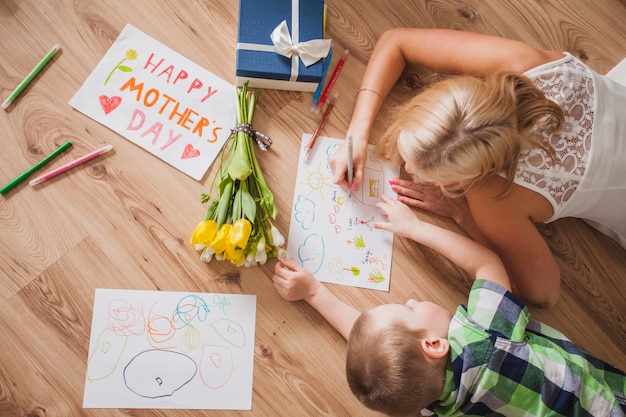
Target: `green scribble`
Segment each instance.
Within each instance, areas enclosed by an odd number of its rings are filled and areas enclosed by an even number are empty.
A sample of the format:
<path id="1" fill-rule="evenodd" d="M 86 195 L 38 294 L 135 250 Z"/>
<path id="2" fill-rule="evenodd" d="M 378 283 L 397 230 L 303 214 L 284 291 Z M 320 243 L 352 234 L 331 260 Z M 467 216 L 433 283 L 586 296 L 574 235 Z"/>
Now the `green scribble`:
<path id="1" fill-rule="evenodd" d="M 356 276 L 360 275 L 360 269 L 356 267 L 353 267 L 349 268 L 342 268 L 347 271 L 351 271 L 354 276 Z"/>
<path id="2" fill-rule="evenodd" d="M 383 275 L 378 269 L 374 269 L 370 274 L 369 278 L 368 279 L 369 282 L 372 282 L 377 284 L 382 282 L 386 280 L 385 279 Z"/>

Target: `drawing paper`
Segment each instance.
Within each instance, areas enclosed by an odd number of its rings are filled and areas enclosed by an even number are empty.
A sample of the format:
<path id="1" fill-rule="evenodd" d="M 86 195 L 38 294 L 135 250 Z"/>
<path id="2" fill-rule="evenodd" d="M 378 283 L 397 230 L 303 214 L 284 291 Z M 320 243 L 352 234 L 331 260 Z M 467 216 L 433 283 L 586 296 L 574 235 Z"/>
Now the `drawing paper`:
<path id="1" fill-rule="evenodd" d="M 393 233 L 373 228 L 374 222 L 385 221 L 380 210 L 373 205 L 380 201 L 381 193 L 396 199 L 396 193 L 392 190 L 388 180 L 399 176 L 399 167 L 393 167 L 375 159 L 370 145 L 363 183 L 348 197 L 348 192 L 333 183 L 329 159 L 344 141 L 335 138 L 318 137 L 310 159 L 306 162 L 303 156 L 311 135 L 303 134 L 287 245 L 287 257 L 299 263 L 310 271 L 319 280 L 323 282 L 388 291 L 390 277 L 393 243 Z"/>
<path id="2" fill-rule="evenodd" d="M 83 408 L 220 409 L 251 410 L 256 306 L 256 295 L 247 295 L 101 289 L 96 288 L 84 393 Z"/>
<path id="3" fill-rule="evenodd" d="M 131 25 L 127 25 L 82 86 L 69 102 L 74 108 L 109 128 L 186 174 L 197 180 L 202 178 L 220 151 L 235 124 L 236 100 L 234 86 L 148 36 Z"/>

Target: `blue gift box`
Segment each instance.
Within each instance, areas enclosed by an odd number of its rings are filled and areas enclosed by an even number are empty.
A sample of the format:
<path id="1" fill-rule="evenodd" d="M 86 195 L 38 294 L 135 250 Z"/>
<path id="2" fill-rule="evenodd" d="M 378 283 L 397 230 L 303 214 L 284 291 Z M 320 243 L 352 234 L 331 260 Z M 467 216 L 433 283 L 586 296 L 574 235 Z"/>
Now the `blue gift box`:
<path id="1" fill-rule="evenodd" d="M 313 40 L 322 39 L 324 20 L 324 0 L 240 0 L 238 38 L 236 61 L 236 82 L 239 87 L 248 80 L 250 87 L 311 92 L 315 91 L 322 78 L 323 66 L 321 59 L 308 67 L 304 65 L 301 58 L 295 54 L 290 58 L 277 53 L 270 35 L 284 20 L 293 44 Z"/>

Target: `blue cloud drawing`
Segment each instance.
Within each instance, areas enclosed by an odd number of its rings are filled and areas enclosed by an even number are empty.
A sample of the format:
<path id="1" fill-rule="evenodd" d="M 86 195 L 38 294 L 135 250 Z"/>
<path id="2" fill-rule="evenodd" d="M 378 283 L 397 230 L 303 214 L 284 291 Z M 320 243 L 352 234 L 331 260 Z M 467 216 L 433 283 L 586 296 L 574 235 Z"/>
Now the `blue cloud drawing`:
<path id="1" fill-rule="evenodd" d="M 325 250 L 323 238 L 317 234 L 312 234 L 306 238 L 302 244 L 298 248 L 298 256 L 303 267 L 309 270 L 313 275 L 320 270 L 324 257 Z"/>
<path id="2" fill-rule="evenodd" d="M 297 222 L 301 224 L 303 230 L 307 230 L 311 228 L 315 220 L 315 203 L 311 200 L 301 195 L 299 195 L 294 206 L 294 217 Z"/>

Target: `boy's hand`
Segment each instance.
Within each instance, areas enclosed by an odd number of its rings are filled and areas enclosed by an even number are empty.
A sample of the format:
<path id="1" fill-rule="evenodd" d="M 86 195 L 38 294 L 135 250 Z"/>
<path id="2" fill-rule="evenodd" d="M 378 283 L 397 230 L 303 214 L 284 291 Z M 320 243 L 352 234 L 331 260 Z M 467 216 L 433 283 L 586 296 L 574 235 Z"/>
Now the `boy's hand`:
<path id="1" fill-rule="evenodd" d="M 312 274 L 297 264 L 287 259 L 281 259 L 276 263 L 274 276 L 272 278 L 275 287 L 277 291 L 285 300 L 290 301 L 305 300 L 315 295 L 321 284 L 314 278 Z"/>
<path id="2" fill-rule="evenodd" d="M 376 222 L 374 225 L 375 228 L 389 231 L 399 236 L 408 237 L 415 232 L 415 228 L 419 227 L 421 222 L 407 205 L 399 201 L 390 198 L 382 194 L 381 197 L 382 201 L 374 205 L 383 211 L 383 215 L 389 222 Z"/>

